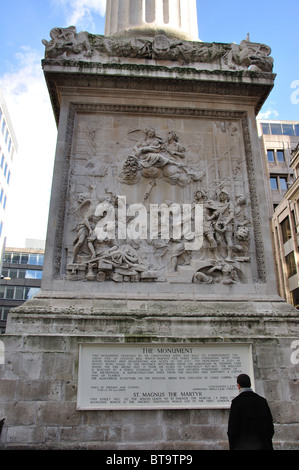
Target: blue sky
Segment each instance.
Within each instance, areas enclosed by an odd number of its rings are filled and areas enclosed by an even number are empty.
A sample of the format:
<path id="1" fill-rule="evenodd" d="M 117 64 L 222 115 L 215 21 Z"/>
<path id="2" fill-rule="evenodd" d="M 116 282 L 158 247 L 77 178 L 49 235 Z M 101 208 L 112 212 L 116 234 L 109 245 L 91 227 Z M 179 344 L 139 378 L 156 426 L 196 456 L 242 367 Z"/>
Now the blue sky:
<path id="1" fill-rule="evenodd" d="M 291 101 L 291 96 L 294 91 L 290 86 L 294 81 L 299 79 L 299 56 L 298 25 L 299 5 L 298 0 L 287 0 L 283 2 L 278 2 L 274 0 L 252 0 L 248 2 L 242 2 L 235 0 L 216 0 L 209 2 L 202 0 L 197 0 L 198 10 L 199 38 L 206 42 L 239 42 L 246 37 L 249 31 L 251 41 L 265 43 L 271 47 L 274 60 L 274 72 L 277 73 L 276 85 L 262 111 L 272 109 L 279 114 L 274 113 L 270 118 L 295 120 L 299 118 L 299 106 L 295 106 Z M 103 15 L 105 0 L 13 0 L 5 1 L 1 0 L 1 14 L 2 18 L 0 32 L 0 82 L 2 75 L 13 71 L 20 66 L 20 55 L 33 52 L 42 59 L 44 52 L 44 47 L 41 42 L 42 38 L 49 39 L 49 30 L 55 26 L 68 26 L 75 23 L 78 30 L 84 29 L 93 33 L 104 34 L 104 19 Z"/>
<path id="2" fill-rule="evenodd" d="M 104 22 L 105 0 L 0 0 L 1 10 L 0 47 L 0 86 L 4 92 L 19 142 L 19 154 L 14 176 L 15 180 L 14 188 L 8 208 L 10 216 L 8 239 L 8 243 L 21 246 L 23 238 L 45 238 L 56 141 L 56 128 L 51 107 L 40 64 L 44 54 L 42 39 L 50 39 L 49 32 L 54 27 L 77 26 L 77 31 L 84 30 L 97 34 L 104 34 Z M 299 120 L 299 67 L 298 22 L 299 4 L 298 0 L 288 0 L 281 2 L 270 0 L 252 0 L 245 2 L 234 0 L 215 0 L 211 2 L 197 0 L 198 10 L 199 38 L 206 42 L 241 43 L 249 31 L 251 41 L 268 44 L 271 48 L 274 61 L 274 71 L 277 75 L 274 88 L 262 109 L 262 117 L 270 119 Z M 21 203 L 19 197 L 20 191 L 24 196 Z M 14 219 L 18 221 L 17 228 L 13 223 Z M 38 214 L 39 224 L 34 224 Z"/>

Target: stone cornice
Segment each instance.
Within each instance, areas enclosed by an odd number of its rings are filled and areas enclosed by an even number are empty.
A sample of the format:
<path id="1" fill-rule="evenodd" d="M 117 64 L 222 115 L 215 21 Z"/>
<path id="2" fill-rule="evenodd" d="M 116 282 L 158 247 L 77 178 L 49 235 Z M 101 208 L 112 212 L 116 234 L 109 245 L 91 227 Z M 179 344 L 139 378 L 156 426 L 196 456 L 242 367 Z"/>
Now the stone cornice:
<path id="1" fill-rule="evenodd" d="M 102 73 L 111 71 L 113 75 L 115 71 L 124 72 L 131 71 L 139 76 L 140 72 L 145 75 L 148 75 L 165 73 L 171 77 L 175 74 L 181 77 L 202 77 L 206 75 L 211 78 L 222 76 L 228 79 L 236 80 L 237 79 L 256 81 L 266 80 L 267 82 L 274 81 L 276 74 L 269 72 L 264 72 L 252 70 L 239 70 L 213 69 L 206 68 L 200 69 L 190 66 L 173 66 L 161 65 L 154 63 L 132 63 L 102 62 L 98 62 L 64 59 L 42 59 L 42 65 L 45 70 L 65 71 L 81 73 Z"/>
<path id="2" fill-rule="evenodd" d="M 258 113 L 273 87 L 275 75 L 271 73 L 250 71 L 204 70 L 197 70 L 189 68 L 154 66 L 127 64 L 104 64 L 45 59 L 42 63 L 57 124 L 59 120 L 60 105 L 59 92 L 60 87 L 73 87 L 127 90 L 160 91 L 178 92 L 237 97 L 249 97 L 254 98 L 256 115 Z"/>

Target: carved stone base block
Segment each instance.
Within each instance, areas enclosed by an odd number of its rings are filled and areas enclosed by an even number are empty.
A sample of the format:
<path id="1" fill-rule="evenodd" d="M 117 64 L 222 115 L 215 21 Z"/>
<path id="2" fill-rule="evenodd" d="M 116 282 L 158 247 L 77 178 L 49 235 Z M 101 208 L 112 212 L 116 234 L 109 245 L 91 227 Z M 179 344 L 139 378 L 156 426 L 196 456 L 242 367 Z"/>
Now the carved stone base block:
<path id="1" fill-rule="evenodd" d="M 58 127 L 58 135 L 42 286 L 41 293 L 10 313 L 4 337 L 5 364 L 0 366 L 0 411 L 6 419 L 0 440 L 2 448 L 67 449 L 131 449 L 176 450 L 227 449 L 228 407 L 216 407 L 177 409 L 114 409 L 77 409 L 80 344 L 108 345 L 161 345 L 161 351 L 180 345 L 231 345 L 230 355 L 238 344 L 251 345 L 255 390 L 268 398 L 275 424 L 274 446 L 278 449 L 298 449 L 299 428 L 296 341 L 298 334 L 298 312 L 278 297 L 267 200 L 264 167 L 256 126 L 256 115 L 274 85 L 269 47 L 244 41 L 238 46 L 177 41 L 162 34 L 152 37 L 109 38 L 79 33 L 73 28 L 51 30 L 52 41 L 45 41 L 46 55 L 43 66 Z M 110 396 L 124 389 L 114 383 L 118 372 L 111 356 L 106 370 L 111 372 Z M 226 358 L 218 379 L 226 380 Z M 153 389 L 157 399 L 163 392 Z"/>
<path id="2" fill-rule="evenodd" d="M 52 301 L 42 298 L 26 305 L 25 311 L 16 313 L 10 316 L 5 342 L 6 366 L 2 373 L 0 410 L 5 414 L 6 420 L 1 439 L 1 447 L 11 449 L 39 449 L 166 450 L 170 451 L 189 450 L 228 450 L 227 433 L 228 409 L 203 408 L 199 409 L 165 409 L 101 410 L 77 410 L 79 351 L 80 345 L 131 345 L 171 347 L 189 345 L 227 346 L 228 351 L 241 344 L 251 344 L 256 393 L 267 396 L 275 422 L 274 449 L 298 449 L 298 437 L 299 427 L 296 422 L 298 397 L 298 367 L 291 362 L 292 343 L 299 333 L 298 319 L 295 311 L 281 301 L 242 302 L 226 301 L 209 301 L 197 302 L 183 301 L 113 300 L 58 298 Z"/>

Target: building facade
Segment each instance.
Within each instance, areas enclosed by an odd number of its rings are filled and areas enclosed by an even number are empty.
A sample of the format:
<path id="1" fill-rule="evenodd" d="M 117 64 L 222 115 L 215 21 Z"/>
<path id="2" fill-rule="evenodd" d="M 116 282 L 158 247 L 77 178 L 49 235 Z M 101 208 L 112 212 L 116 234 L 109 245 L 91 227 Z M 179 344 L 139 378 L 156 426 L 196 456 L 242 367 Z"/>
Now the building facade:
<path id="1" fill-rule="evenodd" d="M 268 181 L 269 195 L 269 211 L 271 217 L 276 207 L 280 204 L 294 180 L 294 173 L 290 164 L 292 157 L 292 153 L 299 141 L 299 121 L 292 121 L 258 120 L 258 129 L 261 141 L 262 149 L 265 153 L 266 169 L 266 173 L 265 177 Z"/>
<path id="2" fill-rule="evenodd" d="M 5 235 L 5 224 L 8 196 L 11 183 L 11 177 L 15 160 L 17 154 L 18 144 L 3 93 L 0 88 L 0 249 L 3 254 Z"/>
<path id="3" fill-rule="evenodd" d="M 7 316 L 10 309 L 20 305 L 31 298 L 40 290 L 44 260 L 44 249 L 29 248 L 6 248 L 3 258 L 0 291 L 0 333 L 3 334 L 5 330 Z"/>
<path id="4" fill-rule="evenodd" d="M 299 197 L 299 183 L 298 178 L 299 174 L 298 157 L 299 133 L 299 121 L 260 120 L 257 124 L 261 142 L 262 150 L 265 156 L 265 178 L 268 188 L 268 199 L 269 215 L 272 221 L 274 253 L 276 262 L 279 293 L 289 303 L 297 307 L 299 306 L 298 247 L 297 234 L 299 227 L 298 223 L 299 219 L 298 201 Z"/>
<path id="5" fill-rule="evenodd" d="M 298 248 L 299 216 L 299 145 L 298 143 L 292 154 L 291 162 L 291 167 L 294 174 L 294 181 L 285 194 L 280 204 L 276 207 L 272 218 L 275 255 L 277 265 L 280 295 L 297 308 L 299 308 L 299 252 Z"/>

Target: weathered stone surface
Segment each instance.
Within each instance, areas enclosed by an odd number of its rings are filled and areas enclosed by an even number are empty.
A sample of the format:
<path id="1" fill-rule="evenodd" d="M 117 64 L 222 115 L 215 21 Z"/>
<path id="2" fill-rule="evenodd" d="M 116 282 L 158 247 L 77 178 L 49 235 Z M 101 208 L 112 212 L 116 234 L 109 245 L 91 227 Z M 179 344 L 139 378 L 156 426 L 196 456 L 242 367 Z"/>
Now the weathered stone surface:
<path id="1" fill-rule="evenodd" d="M 119 335 L 87 336 L 48 334 L 44 332 L 40 339 L 43 341 L 42 360 L 38 361 L 39 369 L 38 380 L 24 380 L 21 374 L 13 379 L 5 378 L 12 373 L 1 365 L 3 375 L 0 408 L 5 413 L 6 421 L 1 438 L 1 448 L 52 448 L 143 449 L 227 449 L 226 435 L 228 410 L 114 411 L 76 411 L 76 393 L 78 358 L 78 348 L 81 341 L 100 343 L 104 342 L 147 341 L 147 337 L 138 336 L 129 338 Z M 297 448 L 296 440 L 297 420 L 297 389 L 299 381 L 298 366 L 291 363 L 291 337 L 287 328 L 288 320 L 284 319 L 282 332 L 271 332 L 267 335 L 257 334 L 253 327 L 250 335 L 244 327 L 247 321 L 239 318 L 237 332 L 232 322 L 230 330 L 225 337 L 216 336 L 221 328 L 221 321 L 213 320 L 215 334 L 203 338 L 201 328 L 197 329 L 195 334 L 190 337 L 184 334 L 184 328 L 175 332 L 177 337 L 163 335 L 150 338 L 155 342 L 160 341 L 166 343 L 171 341 L 200 343 L 209 342 L 252 342 L 256 388 L 258 393 L 267 396 L 275 422 L 275 448 Z M 36 346 L 39 336 L 25 336 L 26 346 L 17 356 L 14 352 L 15 342 L 19 340 L 19 336 L 7 334 L 5 338 L 6 354 L 6 365 L 10 364 L 10 370 L 19 371 L 23 362 L 23 357 L 36 353 Z M 65 346 L 57 348 L 62 339 Z"/>
<path id="2" fill-rule="evenodd" d="M 80 411 L 76 409 L 80 343 L 159 343 L 163 344 L 184 343 L 251 343 L 256 391 L 268 399 L 275 422 L 274 446 L 278 449 L 297 449 L 299 368 L 292 358 L 292 342 L 299 337 L 298 312 L 278 297 L 264 181 L 264 169 L 256 127 L 255 117 L 274 85 L 273 63 L 268 46 L 251 43 L 249 37 L 240 44 L 209 44 L 175 38 L 164 33 L 134 37 L 127 33 L 118 37 L 106 37 L 77 32 L 74 28 L 53 28 L 50 42 L 44 40 L 46 51 L 43 67 L 58 127 L 58 134 L 45 261 L 41 294 L 10 313 L 3 341 L 5 348 L 5 364 L 0 366 L 0 418 L 6 417 L 0 440 L 1 449 L 105 449 L 200 450 L 229 448 L 226 436 L 228 410 L 142 410 Z M 204 208 L 204 243 L 197 250 L 187 250 L 184 244 L 193 238 L 182 238 L 134 239 L 103 239 L 101 235 L 102 203 L 107 203 L 106 210 L 112 213 L 124 202 L 117 196 L 126 197 L 125 209 L 136 203 L 150 215 L 150 204 L 189 204 L 193 217 L 198 203 Z M 129 212 L 126 222 L 132 222 L 133 212 Z M 117 225 L 123 220 L 118 212 Z M 177 227 L 172 218 L 171 228 Z"/>

